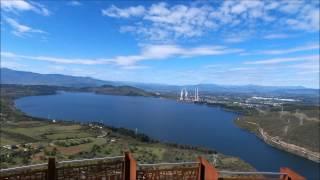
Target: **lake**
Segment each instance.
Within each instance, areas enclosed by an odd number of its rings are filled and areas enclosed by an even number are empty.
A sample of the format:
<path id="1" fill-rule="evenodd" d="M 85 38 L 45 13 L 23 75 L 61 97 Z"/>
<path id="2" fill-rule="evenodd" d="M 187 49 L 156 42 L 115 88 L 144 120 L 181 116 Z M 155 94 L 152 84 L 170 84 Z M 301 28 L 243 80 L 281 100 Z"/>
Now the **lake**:
<path id="1" fill-rule="evenodd" d="M 36 117 L 67 120 L 75 120 L 81 122 L 88 122 L 92 121 L 105 123 L 107 125 L 132 129 L 138 129 L 138 131 L 146 134 L 153 138 L 167 142 L 194 145 L 202 146 L 214 149 L 223 154 L 239 157 L 252 165 L 260 171 L 274 171 L 278 172 L 280 167 L 288 167 L 311 179 L 319 179 L 319 164 L 274 148 L 266 144 L 253 134 L 239 128 L 232 122 L 238 115 L 235 113 L 229 112 L 217 107 L 210 107 L 203 105 L 183 103 L 172 100 L 146 97 L 119 96 L 101 95 L 90 93 L 77 93 L 59 92 L 58 94 L 46 96 L 33 96 L 21 98 L 15 101 L 16 107 L 29 115 Z"/>

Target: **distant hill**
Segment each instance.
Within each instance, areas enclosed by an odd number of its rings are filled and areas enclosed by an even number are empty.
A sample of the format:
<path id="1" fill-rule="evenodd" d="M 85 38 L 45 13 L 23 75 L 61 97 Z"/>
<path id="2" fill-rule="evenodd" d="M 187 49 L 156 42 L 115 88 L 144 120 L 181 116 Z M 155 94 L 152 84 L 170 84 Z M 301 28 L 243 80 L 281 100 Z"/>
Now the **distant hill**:
<path id="1" fill-rule="evenodd" d="M 289 97 L 306 96 L 319 97 L 319 89 L 306 88 L 302 86 L 270 86 L 248 85 L 227 85 L 207 84 L 185 85 L 166 85 L 158 84 L 136 83 L 128 82 L 128 85 L 137 87 L 148 91 L 157 92 L 175 93 L 180 92 L 181 89 L 185 88 L 192 93 L 195 88 L 198 88 L 201 94 L 231 94 L 235 95 L 240 94 L 244 95 L 244 94 L 252 96 L 252 95 L 261 96 L 267 95 L 268 96 L 284 96 Z"/>
<path id="2" fill-rule="evenodd" d="M 162 92 L 175 94 L 179 92 L 183 87 L 191 91 L 196 87 L 199 88 L 200 93 L 227 93 L 238 94 L 236 93 L 255 95 L 288 96 L 296 96 L 305 95 L 314 97 L 315 96 L 319 97 L 319 89 L 313 89 L 307 88 L 300 86 L 284 86 L 280 87 L 276 86 L 269 86 L 247 85 L 224 85 L 208 84 L 186 85 L 170 85 L 151 83 L 122 82 L 114 81 L 108 81 L 100 80 L 89 77 L 80 77 L 56 74 L 42 74 L 22 71 L 18 71 L 5 68 L 1 68 L 1 84 L 11 84 L 34 85 L 44 85 L 74 87 L 80 88 L 83 87 L 99 87 L 103 85 L 123 86 L 120 91 L 125 91 L 125 86 L 131 86 L 142 89 L 147 91 L 156 92 Z M 107 91 L 105 87 L 105 91 Z"/>
<path id="3" fill-rule="evenodd" d="M 99 94 L 120 95 L 131 96 L 158 96 L 154 93 L 148 92 L 138 88 L 130 86 L 118 86 L 106 85 L 102 85 L 104 86 L 96 87 L 87 87 L 79 89 L 82 91 L 93 92 Z"/>
<path id="4" fill-rule="evenodd" d="M 281 95 L 300 95 L 298 94 L 305 95 L 315 95 L 319 94 L 319 89 L 316 89 L 306 88 L 302 86 L 269 86 L 249 85 L 224 85 L 204 84 L 198 84 L 200 85 L 192 86 L 186 86 L 190 88 L 195 87 L 197 87 L 203 91 L 212 92 L 223 92 L 236 93 L 257 94 L 263 94 L 276 95 L 274 96 Z"/>
<path id="5" fill-rule="evenodd" d="M 11 84 L 32 85 L 48 85 L 57 86 L 78 87 L 86 87 L 88 86 L 93 87 L 100 86 L 106 84 L 110 84 L 110 82 L 95 79 L 88 77 L 81 77 L 71 76 L 56 74 L 42 74 L 30 72 L 20 71 L 13 70 L 5 68 L 1 68 L 1 84 Z"/>

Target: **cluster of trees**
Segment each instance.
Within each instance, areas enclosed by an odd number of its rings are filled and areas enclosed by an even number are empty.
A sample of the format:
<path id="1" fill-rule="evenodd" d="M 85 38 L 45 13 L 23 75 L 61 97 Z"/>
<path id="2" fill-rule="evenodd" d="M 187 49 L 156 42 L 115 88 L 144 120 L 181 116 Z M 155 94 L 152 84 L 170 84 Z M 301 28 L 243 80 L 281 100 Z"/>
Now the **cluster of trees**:
<path id="1" fill-rule="evenodd" d="M 23 163 L 21 164 L 28 164 L 32 161 L 31 160 L 32 155 L 37 153 L 41 151 L 38 149 L 30 149 L 26 151 L 22 150 L 23 149 L 7 152 L 9 151 L 1 149 L 1 151 L 5 151 L 5 153 L 1 153 L 0 156 L 0 162 L 1 160 L 0 167 L 3 168 L 7 168 L 11 163 L 11 165 Z"/>
<path id="2" fill-rule="evenodd" d="M 202 152 L 206 154 L 217 154 L 218 152 L 214 150 L 202 147 L 189 145 L 180 144 L 172 143 L 166 143 L 167 145 L 177 148 L 181 149 L 194 150 Z"/>

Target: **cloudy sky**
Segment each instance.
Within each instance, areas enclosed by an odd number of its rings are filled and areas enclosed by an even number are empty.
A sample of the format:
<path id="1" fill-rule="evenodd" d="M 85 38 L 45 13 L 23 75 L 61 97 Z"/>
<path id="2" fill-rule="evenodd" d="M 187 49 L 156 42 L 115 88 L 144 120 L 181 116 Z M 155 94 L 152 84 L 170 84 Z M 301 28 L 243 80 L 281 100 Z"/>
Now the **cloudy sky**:
<path id="1" fill-rule="evenodd" d="M 206 83 L 239 85 L 250 84 L 280 86 L 302 86 L 319 88 L 319 0 L 302 1 L 298 0 L 278 1 L 233 0 L 225 1 L 124 1 L 83 1 L 65 0 L 55 1 L 1 0 L 1 66 L 14 69 L 43 73 L 56 73 L 69 75 L 88 76 L 105 80 L 145 82 L 172 84 L 191 84 Z"/>

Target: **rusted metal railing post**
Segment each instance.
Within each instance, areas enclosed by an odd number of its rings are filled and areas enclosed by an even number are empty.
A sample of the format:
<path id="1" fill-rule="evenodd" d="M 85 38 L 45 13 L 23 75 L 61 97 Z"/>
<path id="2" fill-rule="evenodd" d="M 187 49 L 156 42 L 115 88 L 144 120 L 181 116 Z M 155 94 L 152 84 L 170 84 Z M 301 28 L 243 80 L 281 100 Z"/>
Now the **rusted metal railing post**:
<path id="1" fill-rule="evenodd" d="M 199 175 L 199 179 L 202 180 L 218 180 L 219 175 L 218 172 L 213 165 L 212 165 L 205 159 L 201 157 L 199 157 L 198 160 L 200 164 Z"/>
<path id="2" fill-rule="evenodd" d="M 50 180 L 56 180 L 56 162 L 54 157 L 50 157 L 48 161 L 48 172 L 47 177 L 48 175 L 47 179 Z"/>
<path id="3" fill-rule="evenodd" d="M 136 180 L 136 176 L 137 166 L 136 160 L 135 160 L 130 152 L 126 152 L 125 154 L 124 171 L 124 180 Z"/>
<path id="4" fill-rule="evenodd" d="M 287 175 L 282 175 L 280 176 L 280 180 L 306 180 L 306 178 L 300 175 L 294 171 L 290 169 L 285 167 L 285 168 L 283 167 L 281 168 L 280 169 L 280 173 L 286 174 Z"/>

